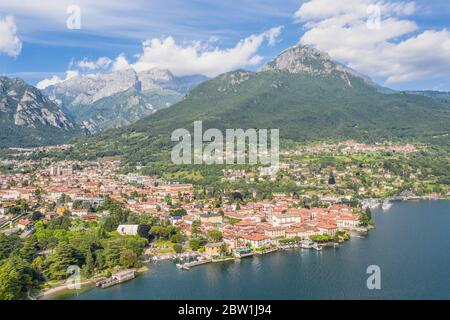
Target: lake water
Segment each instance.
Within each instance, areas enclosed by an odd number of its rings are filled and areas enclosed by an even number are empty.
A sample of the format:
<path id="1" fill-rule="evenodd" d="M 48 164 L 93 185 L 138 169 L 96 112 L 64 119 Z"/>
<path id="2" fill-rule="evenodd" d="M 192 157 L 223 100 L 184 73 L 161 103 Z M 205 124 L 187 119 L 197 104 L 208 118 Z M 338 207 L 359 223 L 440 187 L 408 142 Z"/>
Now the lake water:
<path id="1" fill-rule="evenodd" d="M 325 249 L 321 252 L 303 250 L 281 251 L 261 256 L 235 261 L 199 266 L 187 271 L 178 270 L 172 262 L 166 262 L 149 265 L 150 271 L 132 281 L 106 289 L 96 288 L 69 298 L 76 299 L 450 299 L 450 201 L 419 201 L 415 202 L 396 202 L 388 212 L 376 210 L 373 216 L 377 227 L 367 237 L 360 239 L 354 238 L 335 249 Z M 369 276 L 366 272 L 368 265 L 378 265 L 381 269 L 381 290 L 367 290 L 366 280 Z"/>

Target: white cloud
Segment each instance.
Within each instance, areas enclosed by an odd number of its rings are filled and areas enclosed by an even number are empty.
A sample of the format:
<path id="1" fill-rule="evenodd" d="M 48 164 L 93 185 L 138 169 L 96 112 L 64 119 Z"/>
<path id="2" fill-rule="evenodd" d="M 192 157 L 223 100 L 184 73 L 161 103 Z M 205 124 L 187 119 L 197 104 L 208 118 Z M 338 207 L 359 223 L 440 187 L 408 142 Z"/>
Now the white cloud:
<path id="1" fill-rule="evenodd" d="M 124 54 L 119 54 L 121 55 L 117 56 L 112 65 L 112 70 L 115 71 L 125 69 L 127 69 L 131 67 L 126 58 Z"/>
<path id="2" fill-rule="evenodd" d="M 407 18 L 417 10 L 414 2 L 402 2 L 367 0 L 310 0 L 302 5 L 294 15 L 297 22 L 302 23 L 306 30 L 300 40 L 302 44 L 312 45 L 321 50 L 328 52 L 332 58 L 345 63 L 357 70 L 374 77 L 381 77 L 388 83 L 401 83 L 433 77 L 445 76 L 450 74 L 450 34 L 446 29 L 421 31 L 414 21 Z M 371 19 L 379 19 L 379 24 L 376 28 L 370 26 Z M 377 18 L 376 11 L 367 8 L 379 8 L 380 14 Z"/>
<path id="3" fill-rule="evenodd" d="M 294 15 L 294 17 L 301 22 L 320 21 L 322 22 L 328 19 L 339 19 L 345 17 L 347 23 L 361 19 L 368 19 L 368 7 L 375 4 L 385 16 L 396 16 L 409 15 L 413 14 L 416 9 L 416 6 L 414 2 L 398 2 L 386 1 L 364 0 L 311 0 L 304 3 L 297 11 Z"/>
<path id="4" fill-rule="evenodd" d="M 79 75 L 79 72 L 75 70 L 69 70 L 66 72 L 66 76 L 65 79 L 61 79 L 61 78 L 55 75 L 52 77 L 48 79 L 45 79 L 37 83 L 36 86 L 38 89 L 42 90 L 52 85 L 54 85 L 62 82 Z"/>
<path id="5" fill-rule="evenodd" d="M 4 53 L 10 56 L 16 57 L 20 54 L 22 47 L 22 43 L 16 34 L 17 30 L 16 24 L 13 16 L 7 16 L 0 20 L 0 53 Z"/>
<path id="6" fill-rule="evenodd" d="M 112 62 L 111 58 L 105 57 L 100 57 L 95 61 L 91 61 L 86 58 L 82 59 L 84 60 L 78 62 L 78 67 L 85 69 L 93 70 L 98 69 L 105 69 L 109 67 Z"/>
<path id="7" fill-rule="evenodd" d="M 267 31 L 266 34 L 266 35 L 268 39 L 268 43 L 270 46 L 274 46 L 276 43 L 277 38 L 279 37 L 282 31 L 283 27 L 284 26 L 280 26 L 278 27 L 272 28 Z"/>
<path id="8" fill-rule="evenodd" d="M 234 47 L 226 49 L 212 48 L 198 41 L 187 44 L 178 44 L 172 37 L 168 37 L 161 39 L 154 38 L 143 42 L 143 52 L 132 66 L 138 71 L 154 68 L 168 69 L 176 75 L 202 74 L 211 77 L 237 68 L 251 65 L 255 65 L 261 62 L 262 57 L 256 54 L 265 40 L 270 45 L 274 44 L 276 39 L 281 34 L 282 27 L 276 27 L 259 34 L 250 36 L 239 41 Z M 121 65 L 125 65 L 125 61 L 121 61 Z"/>
<path id="9" fill-rule="evenodd" d="M 94 70 L 99 69 L 115 71 L 131 68 L 133 68 L 138 72 L 152 68 L 167 69 L 177 76 L 186 75 L 201 74 L 212 77 L 238 68 L 257 64 L 262 61 L 262 57 L 257 54 L 258 50 L 265 41 L 270 45 L 274 45 L 281 32 L 283 27 L 279 26 L 241 40 L 233 48 L 221 49 L 211 46 L 218 39 L 212 38 L 206 42 L 195 41 L 185 44 L 177 44 L 175 40 L 171 37 L 167 37 L 162 39 L 157 38 L 149 40 L 143 41 L 143 52 L 136 56 L 136 60 L 134 63 L 128 61 L 124 54 L 120 54 L 113 60 L 107 57 L 101 57 L 94 61 L 89 60 L 86 58 L 75 64 L 72 61 L 69 65 L 70 69 L 75 65 L 79 68 L 89 70 Z M 43 89 L 47 87 L 64 81 L 80 73 L 77 71 L 69 70 L 65 79 L 56 76 L 40 81 L 37 85 L 38 89 Z"/>
<path id="10" fill-rule="evenodd" d="M 0 12 L 6 12 L 14 15 L 20 27 L 22 38 L 29 42 L 78 45 L 96 47 L 100 39 L 90 39 L 74 37 L 52 37 L 52 32 L 60 33 L 64 31 L 68 15 L 66 11 L 67 7 L 75 4 L 81 8 L 81 29 L 79 33 L 135 39 L 139 41 L 167 34 L 169 29 L 171 35 L 177 39 L 195 37 L 195 39 L 207 40 L 213 32 L 217 35 L 230 37 L 235 35 L 235 30 L 244 28 L 253 23 L 260 23 L 265 19 L 278 19 L 282 17 L 288 19 L 295 7 L 292 3 L 285 5 L 274 5 L 274 0 L 240 0 L 240 6 L 238 11 L 233 1 L 225 0 L 210 1 L 200 0 L 191 1 L 179 0 L 152 1 L 144 0 L 135 0 L 126 2 L 110 0 L 13 0 L 9 1 L 3 0 L 0 4 Z M 234 28 L 225 27 L 218 21 L 233 20 Z M 116 42 L 104 41 L 103 46 L 117 46 Z"/>

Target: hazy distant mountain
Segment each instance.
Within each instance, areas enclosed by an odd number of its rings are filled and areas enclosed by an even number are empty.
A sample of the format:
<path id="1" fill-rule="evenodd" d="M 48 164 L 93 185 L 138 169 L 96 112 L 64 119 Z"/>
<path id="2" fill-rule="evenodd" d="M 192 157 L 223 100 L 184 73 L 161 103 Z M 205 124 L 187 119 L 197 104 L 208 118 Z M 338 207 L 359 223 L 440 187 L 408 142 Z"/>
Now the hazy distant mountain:
<path id="1" fill-rule="evenodd" d="M 161 89 L 156 90 L 140 91 L 134 88 L 126 90 L 101 99 L 89 105 L 78 105 L 67 108 L 79 123 L 91 132 L 99 131 L 113 128 L 117 128 L 134 123 L 142 118 L 155 112 L 159 109 L 172 105 L 181 100 L 181 95 L 171 90 Z"/>
<path id="2" fill-rule="evenodd" d="M 450 104 L 450 92 L 438 91 L 429 90 L 426 90 L 422 91 L 406 91 L 406 93 L 413 94 L 415 94 L 429 97 L 437 100 L 444 103 Z"/>
<path id="3" fill-rule="evenodd" d="M 81 129 L 75 122 L 54 103 L 45 96 L 36 88 L 30 85 L 26 84 L 23 80 L 4 77 L 0 77 L 0 147 L 13 147 L 36 146 L 51 144 L 61 143 L 74 136 L 81 134 Z"/>
<path id="4" fill-rule="evenodd" d="M 207 78 L 202 76 L 176 77 L 167 70 L 152 69 L 136 73 L 132 68 L 103 74 L 80 75 L 44 89 L 44 93 L 48 95 L 65 110 L 69 112 L 77 121 L 92 132 L 121 126 L 132 123 L 158 110 L 169 106 L 181 100 L 185 93 Z"/>
<path id="5" fill-rule="evenodd" d="M 203 120 L 203 127 L 224 129 L 229 128 L 279 128 L 281 138 L 307 142 L 315 140 L 352 138 L 360 140 L 375 141 L 386 139 L 432 139 L 432 135 L 441 135 L 450 132 L 450 109 L 448 105 L 428 97 L 392 91 L 384 92 L 366 77 L 358 74 L 354 71 L 332 61 L 328 55 L 310 47 L 296 46 L 283 51 L 280 55 L 256 72 L 240 70 L 223 74 L 211 80 L 204 82 L 191 91 L 184 100 L 169 108 L 160 111 L 143 119 L 132 125 L 116 130 L 98 134 L 79 144 L 78 152 L 92 155 L 119 154 L 131 162 L 144 162 L 152 160 L 156 152 L 174 145 L 170 140 L 171 131 L 178 128 L 192 129 L 193 121 Z"/>

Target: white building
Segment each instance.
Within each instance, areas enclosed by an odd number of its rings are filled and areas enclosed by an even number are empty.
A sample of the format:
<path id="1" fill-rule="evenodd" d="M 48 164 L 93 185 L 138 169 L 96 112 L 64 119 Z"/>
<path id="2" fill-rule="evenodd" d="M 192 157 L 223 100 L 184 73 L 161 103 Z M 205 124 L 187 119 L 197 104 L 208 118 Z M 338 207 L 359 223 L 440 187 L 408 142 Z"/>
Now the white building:
<path id="1" fill-rule="evenodd" d="M 351 229 L 359 227 L 360 223 L 359 221 L 359 217 L 355 215 L 347 215 L 339 217 L 336 219 L 337 225 L 337 227 L 340 229 Z"/>
<path id="2" fill-rule="evenodd" d="M 265 246 L 269 246 L 272 242 L 270 238 L 270 237 L 260 234 L 258 234 L 254 233 L 256 234 L 251 234 L 242 236 L 242 240 L 246 243 L 250 243 L 252 248 L 260 248 Z"/>
<path id="3" fill-rule="evenodd" d="M 137 235 L 138 233 L 138 229 L 139 225 L 119 225 L 117 229 L 118 233 L 122 235 Z"/>
<path id="4" fill-rule="evenodd" d="M 71 212 L 72 215 L 75 216 L 82 217 L 88 215 L 88 210 L 86 209 L 72 209 Z"/>
<path id="5" fill-rule="evenodd" d="M 272 226 L 276 227 L 290 225 L 290 224 L 294 224 L 301 223 L 301 216 L 298 214 L 272 214 L 270 215 L 269 216 L 269 222 Z"/>

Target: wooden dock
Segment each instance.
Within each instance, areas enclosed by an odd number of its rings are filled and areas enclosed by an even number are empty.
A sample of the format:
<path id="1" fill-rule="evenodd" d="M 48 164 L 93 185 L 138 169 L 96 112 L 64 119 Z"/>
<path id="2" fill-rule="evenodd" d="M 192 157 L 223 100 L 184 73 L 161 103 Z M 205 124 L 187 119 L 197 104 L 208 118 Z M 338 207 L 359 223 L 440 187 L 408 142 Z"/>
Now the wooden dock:
<path id="1" fill-rule="evenodd" d="M 212 262 L 212 259 L 202 259 L 204 260 L 199 260 L 191 262 L 188 262 L 183 264 L 179 264 L 179 268 L 183 270 L 188 270 L 193 267 L 205 264 Z"/>
<path id="2" fill-rule="evenodd" d="M 114 274 L 109 278 L 104 278 L 96 282 L 96 287 L 106 288 L 125 282 L 131 280 L 135 278 L 135 274 L 134 270 L 124 270 L 118 272 Z"/>

